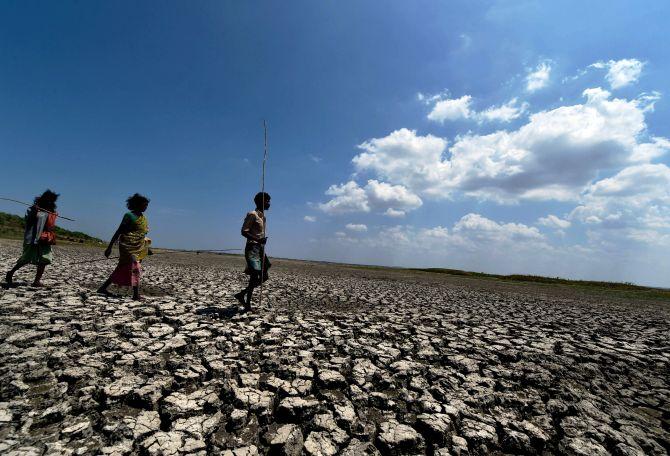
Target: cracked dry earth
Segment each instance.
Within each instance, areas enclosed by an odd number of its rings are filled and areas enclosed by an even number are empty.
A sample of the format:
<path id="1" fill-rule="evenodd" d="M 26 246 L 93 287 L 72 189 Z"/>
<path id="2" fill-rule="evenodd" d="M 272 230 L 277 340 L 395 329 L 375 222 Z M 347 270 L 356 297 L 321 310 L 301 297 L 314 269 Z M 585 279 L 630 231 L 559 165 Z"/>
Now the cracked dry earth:
<path id="1" fill-rule="evenodd" d="M 670 315 L 668 303 L 629 300 L 552 287 L 526 286 L 403 271 L 355 269 L 347 266 L 275 260 L 263 305 L 250 314 L 235 314 L 232 295 L 244 282 L 241 257 L 206 254 L 173 254 L 150 257 L 145 264 L 146 301 L 133 303 L 128 297 L 106 298 L 92 292 L 114 267 L 114 261 L 72 264 L 101 257 L 99 250 L 76 247 L 56 247 L 56 264 L 46 270 L 47 290 L 28 287 L 35 269 L 25 268 L 15 277 L 25 285 L 0 291 L 0 453 L 8 455 L 83 454 L 363 455 L 554 454 L 666 455 L 670 449 Z M 0 268 L 7 269 L 21 252 L 19 243 L 0 240 Z"/>

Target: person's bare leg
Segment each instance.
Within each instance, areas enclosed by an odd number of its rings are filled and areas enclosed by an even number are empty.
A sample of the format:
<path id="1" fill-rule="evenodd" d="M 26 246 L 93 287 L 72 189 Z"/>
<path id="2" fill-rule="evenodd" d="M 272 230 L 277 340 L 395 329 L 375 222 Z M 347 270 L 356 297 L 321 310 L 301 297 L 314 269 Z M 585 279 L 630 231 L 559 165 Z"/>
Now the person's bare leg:
<path id="1" fill-rule="evenodd" d="M 35 278 L 33 283 L 32 286 L 36 287 L 40 287 L 44 285 L 41 283 L 41 279 L 44 273 L 46 266 L 45 264 L 40 264 L 37 266 L 37 270 Z"/>
<path id="2" fill-rule="evenodd" d="M 245 306 L 245 309 L 250 310 L 251 310 L 251 304 L 254 287 L 255 286 L 249 286 L 248 289 L 244 306 Z"/>
<path id="3" fill-rule="evenodd" d="M 256 277 L 255 273 L 252 273 L 247 289 L 246 302 L 245 300 L 244 307 L 245 311 L 251 311 L 251 305 L 253 293 L 253 291 L 256 286 Z"/>
<path id="4" fill-rule="evenodd" d="M 28 264 L 27 262 L 22 262 L 20 258 L 15 265 L 11 270 L 7 272 L 5 278 L 8 285 L 12 285 L 13 283 L 13 276 L 15 272 L 24 266 Z"/>
<path id="5" fill-rule="evenodd" d="M 251 303 L 253 294 L 253 290 L 259 285 L 258 273 L 253 272 L 250 278 L 249 284 L 247 290 L 246 302 L 244 304 L 244 308 L 245 312 L 251 311 Z"/>
<path id="6" fill-rule="evenodd" d="M 13 276 L 15 272 L 19 269 L 18 267 L 14 267 L 14 268 L 7 272 L 5 277 L 5 281 L 8 285 L 12 285 L 13 283 Z"/>
<path id="7" fill-rule="evenodd" d="M 234 294 L 234 296 L 240 304 L 245 305 L 245 297 L 247 293 L 247 288 L 245 288 L 238 293 Z"/>
<path id="8" fill-rule="evenodd" d="M 243 305 L 244 311 L 244 312 L 248 312 L 251 311 L 251 302 L 253 290 L 253 288 L 249 288 L 247 292 L 246 299 Z"/>
<path id="9" fill-rule="evenodd" d="M 249 286 L 248 286 L 233 296 L 237 299 L 239 303 L 243 305 L 243 306 L 247 304 L 245 298 L 248 292 Z"/>
<path id="10" fill-rule="evenodd" d="M 249 278 L 248 286 L 233 296 L 244 306 L 246 312 L 247 311 L 251 310 L 251 301 L 253 290 L 256 281 L 254 272 L 252 273 Z"/>
<path id="11" fill-rule="evenodd" d="M 107 289 L 110 285 L 112 281 L 111 277 L 105 281 L 97 291 L 97 293 L 103 294 L 106 295 L 110 295 L 109 291 Z"/>

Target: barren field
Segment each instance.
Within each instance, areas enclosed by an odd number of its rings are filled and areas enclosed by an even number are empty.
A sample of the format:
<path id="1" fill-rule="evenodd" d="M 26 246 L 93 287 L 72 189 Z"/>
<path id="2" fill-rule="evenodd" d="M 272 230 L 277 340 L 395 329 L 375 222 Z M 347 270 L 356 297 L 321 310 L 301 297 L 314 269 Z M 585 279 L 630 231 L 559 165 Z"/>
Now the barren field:
<path id="1" fill-rule="evenodd" d="M 45 272 L 45 289 L 30 288 L 34 267 L 23 268 L 14 278 L 22 286 L 0 290 L 0 453 L 12 455 L 77 454 L 373 455 L 528 454 L 667 454 L 670 449 L 670 303 L 627 299 L 620 294 L 553 286 L 506 283 L 433 274 L 282 260 L 274 260 L 262 305 L 249 314 L 237 314 L 233 295 L 245 282 L 241 257 L 209 254 L 171 254 L 151 256 L 145 263 L 145 301 L 133 302 L 129 297 L 105 298 L 93 292 L 114 268 L 115 260 L 73 264 L 102 257 L 101 250 L 74 246 L 55 249 L 56 263 Z M 20 254 L 20 243 L 0 240 L 0 265 L 3 275 Z"/>

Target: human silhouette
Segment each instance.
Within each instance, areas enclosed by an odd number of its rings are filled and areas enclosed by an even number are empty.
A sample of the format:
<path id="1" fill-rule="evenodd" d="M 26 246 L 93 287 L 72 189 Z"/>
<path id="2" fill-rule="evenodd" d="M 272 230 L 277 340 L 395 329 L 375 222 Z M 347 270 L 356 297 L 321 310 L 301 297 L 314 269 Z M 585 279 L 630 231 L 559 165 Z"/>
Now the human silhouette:
<path id="1" fill-rule="evenodd" d="M 112 283 L 121 286 L 132 286 L 134 300 L 141 300 L 139 288 L 141 273 L 141 261 L 148 255 L 153 254 L 149 248 L 151 240 L 145 237 L 149 230 L 147 218 L 144 214 L 148 207 L 150 200 L 142 195 L 136 193 L 127 199 L 127 207 L 129 211 L 124 216 L 104 253 L 106 257 L 110 256 L 113 246 L 118 240 L 119 244 L 119 260 L 117 266 L 111 275 L 97 291 L 102 294 L 110 295 L 107 289 Z"/>
<path id="2" fill-rule="evenodd" d="M 43 286 L 41 279 L 47 266 L 53 262 L 53 254 L 51 246 L 56 243 L 55 226 L 58 215 L 56 211 L 56 202 L 59 195 L 49 189 L 34 199 L 34 203 L 27 211 L 25 217 L 25 227 L 23 243 L 23 253 L 15 265 L 6 275 L 6 283 L 12 286 L 14 273 L 22 267 L 28 264 L 37 265 L 37 271 L 32 286 L 39 287 Z"/>
<path id="3" fill-rule="evenodd" d="M 249 212 L 245 218 L 241 231 L 242 236 L 247 239 L 245 249 L 246 268 L 244 272 L 250 276 L 248 286 L 234 296 L 243 305 L 245 312 L 251 311 L 251 301 L 254 288 L 267 280 L 268 276 L 268 270 L 271 265 L 265 253 L 265 246 L 267 241 L 266 232 L 266 220 L 265 213 L 270 207 L 271 196 L 264 192 L 260 192 L 254 196 L 254 202 L 256 206 L 255 210 Z"/>

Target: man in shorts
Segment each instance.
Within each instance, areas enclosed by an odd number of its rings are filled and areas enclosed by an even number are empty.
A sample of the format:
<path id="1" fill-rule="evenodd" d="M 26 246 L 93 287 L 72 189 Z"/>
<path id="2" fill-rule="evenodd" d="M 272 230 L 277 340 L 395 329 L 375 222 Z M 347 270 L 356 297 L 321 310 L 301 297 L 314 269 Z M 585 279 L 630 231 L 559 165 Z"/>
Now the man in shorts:
<path id="1" fill-rule="evenodd" d="M 266 220 L 264 212 L 270 208 L 270 195 L 260 191 L 254 198 L 256 209 L 247 214 L 240 233 L 247 239 L 245 249 L 246 268 L 244 272 L 250 276 L 248 286 L 234 296 L 244 307 L 245 312 L 250 311 L 253 289 L 268 279 L 268 271 L 270 264 L 264 251 L 267 238 L 265 234 Z"/>

